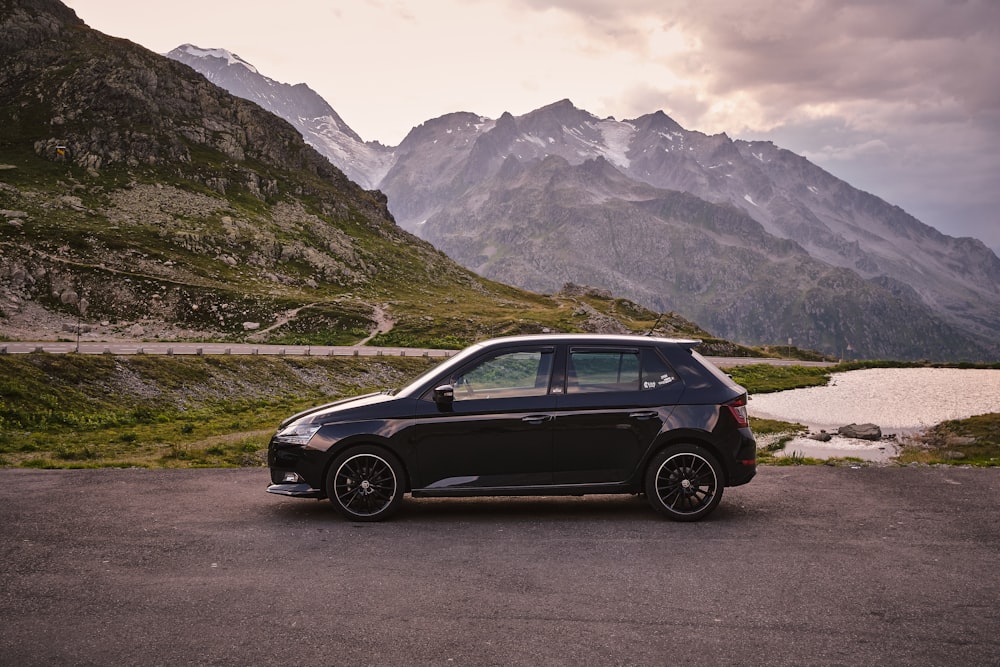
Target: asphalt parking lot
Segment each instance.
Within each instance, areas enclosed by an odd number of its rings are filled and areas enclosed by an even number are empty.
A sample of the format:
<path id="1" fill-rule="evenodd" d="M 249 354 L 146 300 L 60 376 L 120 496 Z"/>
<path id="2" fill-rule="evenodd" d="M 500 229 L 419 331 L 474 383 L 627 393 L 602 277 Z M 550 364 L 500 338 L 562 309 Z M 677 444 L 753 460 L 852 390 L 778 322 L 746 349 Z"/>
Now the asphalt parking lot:
<path id="1" fill-rule="evenodd" d="M 764 467 L 749 485 L 728 490 L 718 511 L 702 524 L 677 524 L 660 519 L 637 497 L 591 497 L 564 499 L 407 500 L 399 516 L 384 524 L 354 524 L 341 520 L 328 503 L 267 495 L 267 470 L 116 470 L 68 471 L 0 470 L 0 665 L 266 665 L 669 665 L 1000 665 L 1000 469 Z"/>

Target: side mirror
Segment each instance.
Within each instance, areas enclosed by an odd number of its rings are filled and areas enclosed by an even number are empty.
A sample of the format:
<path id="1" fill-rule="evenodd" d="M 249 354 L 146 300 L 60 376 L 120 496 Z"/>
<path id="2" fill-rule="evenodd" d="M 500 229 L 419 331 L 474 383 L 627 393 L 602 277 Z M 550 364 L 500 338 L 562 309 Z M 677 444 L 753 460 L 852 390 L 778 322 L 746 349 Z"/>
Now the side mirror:
<path id="1" fill-rule="evenodd" d="M 450 408 L 454 400 L 454 387 L 448 383 L 435 388 L 433 392 L 433 400 L 439 407 L 446 408 L 444 407 Z"/>

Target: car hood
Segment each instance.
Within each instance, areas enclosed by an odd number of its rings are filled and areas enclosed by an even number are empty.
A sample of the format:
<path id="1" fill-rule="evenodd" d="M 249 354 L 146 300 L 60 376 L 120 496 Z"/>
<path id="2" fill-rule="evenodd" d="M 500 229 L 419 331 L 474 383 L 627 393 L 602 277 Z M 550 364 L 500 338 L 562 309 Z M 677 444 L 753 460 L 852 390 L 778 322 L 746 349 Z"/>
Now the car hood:
<path id="1" fill-rule="evenodd" d="M 345 417 L 358 409 L 382 403 L 398 400 L 395 396 L 387 392 L 374 392 L 369 394 L 348 398 L 313 407 L 286 418 L 278 427 L 283 428 L 289 424 L 298 421 L 307 421 L 313 423 L 324 422 Z"/>

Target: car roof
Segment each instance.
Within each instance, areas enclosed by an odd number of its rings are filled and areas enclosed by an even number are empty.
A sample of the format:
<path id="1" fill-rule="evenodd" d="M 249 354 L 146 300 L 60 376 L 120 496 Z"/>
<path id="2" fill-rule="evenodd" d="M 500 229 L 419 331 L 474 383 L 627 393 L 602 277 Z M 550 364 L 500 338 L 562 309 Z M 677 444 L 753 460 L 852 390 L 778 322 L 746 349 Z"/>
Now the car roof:
<path id="1" fill-rule="evenodd" d="M 668 338 L 655 336 L 645 336 L 633 334 L 599 334 L 556 333 L 552 334 L 531 334 L 497 338 L 481 341 L 473 347 L 483 347 L 495 345 L 531 343 L 591 343 L 635 345 L 640 344 L 667 344 L 690 348 L 699 344 L 703 341 L 695 339 Z"/>

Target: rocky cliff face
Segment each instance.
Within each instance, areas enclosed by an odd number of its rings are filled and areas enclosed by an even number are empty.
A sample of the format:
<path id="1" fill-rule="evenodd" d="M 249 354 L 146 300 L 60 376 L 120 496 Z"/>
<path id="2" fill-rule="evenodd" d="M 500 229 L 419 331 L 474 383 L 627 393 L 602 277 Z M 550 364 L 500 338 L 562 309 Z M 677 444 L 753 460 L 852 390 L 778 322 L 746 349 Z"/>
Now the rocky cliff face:
<path id="1" fill-rule="evenodd" d="M 0 90 L 5 101 L 5 136 L 11 139 L 37 137 L 33 151 L 42 157 L 96 170 L 110 166 L 165 167 L 187 177 L 199 150 L 212 150 L 240 165 L 238 171 L 212 181 L 211 188 L 222 191 L 228 186 L 246 187 L 265 196 L 276 191 L 275 183 L 263 170 L 250 167 L 255 162 L 287 169 L 304 170 L 348 190 L 356 189 L 339 170 L 303 144 L 300 135 L 285 121 L 240 98 L 233 97 L 180 64 L 155 55 L 127 41 L 112 39 L 88 29 L 64 4 L 42 0 L 10 0 L 2 18 Z"/>
<path id="2" fill-rule="evenodd" d="M 80 318 L 106 335 L 182 338 L 238 337 L 297 313 L 295 322 L 277 332 L 295 331 L 317 342 L 351 342 L 364 338 L 386 311 L 398 306 L 405 313 L 449 298 L 492 303 L 498 298 L 482 281 L 394 223 L 381 193 L 365 191 L 305 143 L 295 127 L 252 103 L 233 96 L 184 65 L 90 29 L 56 0 L 3 0 L 0 4 L 0 248 L 0 336 L 55 336 L 66 322 Z"/>
<path id="3" fill-rule="evenodd" d="M 791 337 L 796 344 L 842 356 L 922 358 L 939 349 L 943 357 L 963 356 L 979 358 L 985 348 L 947 324 L 916 299 L 894 293 L 852 271 L 815 260 L 797 243 L 768 234 L 759 223 L 735 208 L 713 205 L 687 194 L 637 186 L 601 158 L 575 167 L 553 156 L 517 173 L 519 162 L 506 164 L 505 188 L 483 188 L 468 195 L 481 203 L 474 209 L 460 205 L 437 212 L 425 225 L 424 237 L 482 275 L 512 277 L 543 292 L 570 280 L 606 287 L 657 309 L 683 312 L 711 330 L 725 331 L 728 338 L 751 341 L 784 341 Z M 527 218 L 537 222 L 527 231 L 520 223 Z"/>

